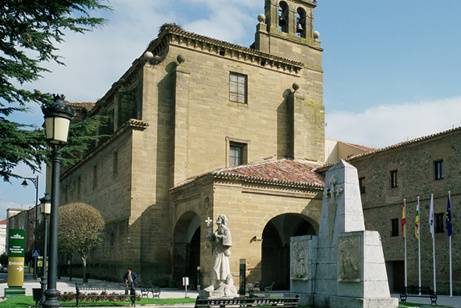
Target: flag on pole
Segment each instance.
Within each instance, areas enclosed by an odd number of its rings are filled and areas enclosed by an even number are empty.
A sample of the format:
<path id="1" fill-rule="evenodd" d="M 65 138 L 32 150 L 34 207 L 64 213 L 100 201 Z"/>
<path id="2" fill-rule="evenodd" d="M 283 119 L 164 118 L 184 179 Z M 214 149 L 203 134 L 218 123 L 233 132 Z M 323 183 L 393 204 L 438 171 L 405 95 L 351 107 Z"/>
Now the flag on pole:
<path id="1" fill-rule="evenodd" d="M 435 238 L 435 233 L 434 210 L 434 203 L 433 194 L 431 194 L 430 204 L 429 215 L 429 230 L 432 236 L 432 238 Z"/>
<path id="2" fill-rule="evenodd" d="M 406 201 L 404 198 L 404 201 L 402 211 L 401 225 L 402 231 L 402 237 L 405 238 L 406 236 Z"/>
<path id="3" fill-rule="evenodd" d="M 446 226 L 448 237 L 451 237 L 452 235 L 452 221 L 451 204 L 451 196 L 449 192 L 448 197 L 447 205 L 446 220 Z"/>
<path id="4" fill-rule="evenodd" d="M 419 196 L 417 199 L 417 203 L 415 215 L 415 231 L 414 229 L 415 234 L 415 238 L 418 239 L 420 238 L 420 209 Z"/>

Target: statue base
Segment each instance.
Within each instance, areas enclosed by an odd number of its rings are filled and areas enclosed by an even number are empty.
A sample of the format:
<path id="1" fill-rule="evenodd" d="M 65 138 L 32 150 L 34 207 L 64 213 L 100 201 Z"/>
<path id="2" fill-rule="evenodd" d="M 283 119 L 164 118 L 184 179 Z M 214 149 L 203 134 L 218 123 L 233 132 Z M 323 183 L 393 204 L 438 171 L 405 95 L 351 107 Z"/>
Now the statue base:
<path id="1" fill-rule="evenodd" d="M 234 285 L 233 284 L 229 284 L 221 283 L 219 287 L 217 288 L 212 287 L 214 286 L 210 286 L 204 289 L 199 291 L 199 297 L 202 299 L 228 298 L 232 298 L 239 297 L 239 295 Z"/>

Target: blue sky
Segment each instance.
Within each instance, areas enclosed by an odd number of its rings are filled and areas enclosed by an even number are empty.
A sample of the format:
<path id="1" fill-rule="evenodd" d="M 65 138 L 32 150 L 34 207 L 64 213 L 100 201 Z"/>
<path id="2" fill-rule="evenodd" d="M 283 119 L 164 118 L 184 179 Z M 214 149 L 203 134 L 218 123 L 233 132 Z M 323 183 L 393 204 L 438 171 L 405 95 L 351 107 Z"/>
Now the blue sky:
<path id="1" fill-rule="evenodd" d="M 316 30 L 320 31 L 324 57 L 325 83 L 325 103 L 327 114 L 327 137 L 377 147 L 461 125 L 461 89 L 460 85 L 461 59 L 461 0 L 429 1 L 403 0 L 373 1 L 367 0 L 345 1 L 319 0 L 315 16 Z M 161 24 L 168 22 L 176 22 L 188 30 L 247 46 L 252 43 L 257 22 L 257 15 L 263 12 L 264 0 L 115 0 L 111 2 L 113 10 L 101 14 L 108 19 L 105 25 L 86 35 L 70 34 L 59 49 L 66 66 L 62 67 L 52 64 L 46 66 L 53 71 L 34 85 L 43 90 L 64 93 L 70 101 L 94 101 L 103 95 L 130 65 L 135 58 L 142 54 L 150 40 L 154 39 Z M 17 180 L 10 184 L 0 182 L 0 217 L 4 216 L 4 209 L 8 207 L 27 207 L 34 201 L 34 191 L 31 185 L 24 189 Z M 34 106 L 29 114 L 17 116 L 20 120 L 41 125 L 41 112 Z M 17 172 L 26 176 L 32 175 L 26 168 L 20 167 Z"/>

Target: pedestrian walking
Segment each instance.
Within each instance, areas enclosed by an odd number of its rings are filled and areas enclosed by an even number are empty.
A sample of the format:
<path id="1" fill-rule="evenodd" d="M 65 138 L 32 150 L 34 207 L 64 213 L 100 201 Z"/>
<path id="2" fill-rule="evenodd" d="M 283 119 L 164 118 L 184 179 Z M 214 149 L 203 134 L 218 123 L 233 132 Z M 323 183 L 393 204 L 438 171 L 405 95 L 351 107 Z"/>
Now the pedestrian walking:
<path id="1" fill-rule="evenodd" d="M 125 295 L 129 295 L 130 296 L 131 304 L 132 306 L 136 306 L 136 286 L 137 276 L 135 272 L 134 273 L 131 267 L 129 267 L 123 277 L 123 279 L 125 286 Z"/>

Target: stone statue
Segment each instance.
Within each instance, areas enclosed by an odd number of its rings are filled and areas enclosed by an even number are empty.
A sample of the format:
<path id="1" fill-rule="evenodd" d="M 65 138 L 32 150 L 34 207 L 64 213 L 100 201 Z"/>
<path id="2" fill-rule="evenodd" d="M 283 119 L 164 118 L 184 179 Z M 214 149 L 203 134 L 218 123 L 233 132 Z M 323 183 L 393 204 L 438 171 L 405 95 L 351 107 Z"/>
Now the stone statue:
<path id="1" fill-rule="evenodd" d="M 213 255 L 213 267 L 211 281 L 211 285 L 204 290 L 208 293 L 208 297 L 234 297 L 238 296 L 237 291 L 234 285 L 232 275 L 230 269 L 229 256 L 230 258 L 230 248 L 232 245 L 232 239 L 227 216 L 220 214 L 216 221 L 217 228 L 215 232 L 208 234 L 208 240 L 212 243 Z"/>

